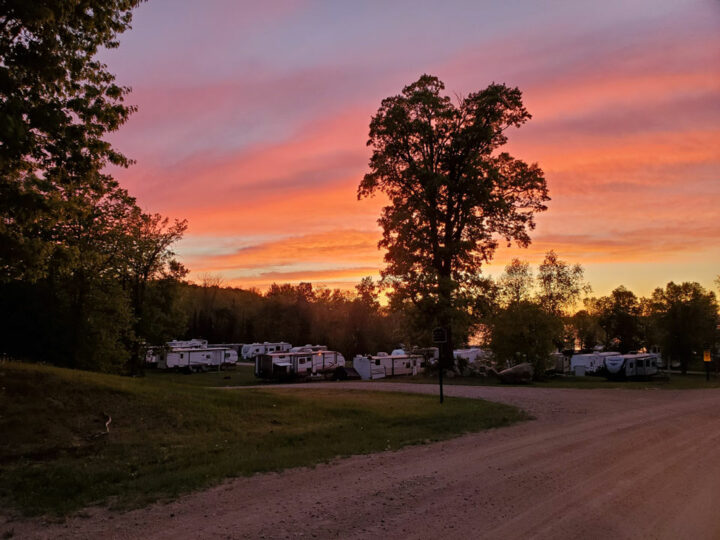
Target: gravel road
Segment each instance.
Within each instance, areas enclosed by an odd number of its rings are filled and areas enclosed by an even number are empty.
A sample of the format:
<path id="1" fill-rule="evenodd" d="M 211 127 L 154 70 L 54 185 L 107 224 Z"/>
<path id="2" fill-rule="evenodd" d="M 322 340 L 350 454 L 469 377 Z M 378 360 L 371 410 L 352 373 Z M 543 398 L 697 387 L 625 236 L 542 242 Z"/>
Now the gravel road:
<path id="1" fill-rule="evenodd" d="M 720 539 L 720 392 L 713 390 L 670 391 L 660 390 L 589 390 L 446 386 L 446 395 L 487 399 L 516 405 L 535 415 L 535 420 L 442 442 L 395 451 L 336 460 L 328 464 L 233 480 L 211 489 L 188 495 L 170 504 L 160 504 L 122 514 L 96 509 L 58 524 L 28 521 L 0 524 L 0 532 L 13 528 L 16 538 L 114 538 L 118 539 L 241 538 L 481 538 L 506 539 L 623 538 Z M 401 383 L 343 383 L 343 387 L 386 391 L 437 392 L 434 386 Z"/>

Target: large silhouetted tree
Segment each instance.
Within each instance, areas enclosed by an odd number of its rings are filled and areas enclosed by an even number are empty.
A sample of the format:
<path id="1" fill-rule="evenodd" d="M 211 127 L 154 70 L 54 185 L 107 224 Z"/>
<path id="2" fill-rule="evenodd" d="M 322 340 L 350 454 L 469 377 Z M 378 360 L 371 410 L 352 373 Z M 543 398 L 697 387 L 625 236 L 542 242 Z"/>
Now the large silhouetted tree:
<path id="1" fill-rule="evenodd" d="M 379 245 L 387 250 L 383 277 L 392 289 L 391 296 L 411 302 L 439 325 L 449 330 L 459 311 L 469 309 L 467 291 L 477 285 L 481 265 L 491 259 L 501 239 L 527 246 L 530 242 L 529 232 L 534 226 L 534 214 L 546 209 L 544 203 L 549 199 L 542 171 L 536 164 L 529 165 L 507 153 L 497 151 L 507 142 L 506 129 L 523 125 L 531 117 L 522 102 L 520 90 L 500 84 L 492 84 L 453 103 L 450 97 L 441 95 L 445 85 L 434 76 L 424 75 L 404 89 L 401 94 L 384 99 L 370 124 L 368 145 L 372 148 L 369 170 L 358 187 L 358 198 L 368 197 L 378 191 L 386 195 L 391 203 L 383 208 L 379 222 L 383 229 L 383 237 Z M 451 360 L 451 345 L 445 351 L 445 361 Z"/>
<path id="2" fill-rule="evenodd" d="M 46 276 L 51 261 L 58 251 L 63 251 L 69 224 L 88 212 L 95 203 L 117 187 L 117 183 L 102 169 L 108 164 L 128 166 L 129 160 L 113 148 L 105 138 L 106 133 L 115 130 L 126 121 L 133 108 L 123 103 L 128 89 L 115 83 L 114 77 L 96 57 L 98 49 L 117 47 L 116 36 L 129 27 L 132 9 L 142 0 L 0 0 L 0 280 L 18 279 L 31 280 Z M 55 266 L 65 260 L 62 255 L 51 263 Z"/>

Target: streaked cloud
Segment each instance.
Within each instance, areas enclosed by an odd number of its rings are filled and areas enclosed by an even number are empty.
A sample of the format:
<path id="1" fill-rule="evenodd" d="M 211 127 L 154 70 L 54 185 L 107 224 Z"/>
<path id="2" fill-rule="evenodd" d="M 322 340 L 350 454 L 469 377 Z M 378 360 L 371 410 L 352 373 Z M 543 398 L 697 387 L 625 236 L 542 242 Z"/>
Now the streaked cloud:
<path id="1" fill-rule="evenodd" d="M 707 0 L 586 3 L 562 1 L 541 9 L 533 1 L 491 5 L 453 0 L 442 8 L 408 9 L 408 5 L 281 2 L 267 7 L 224 1 L 199 7 L 191 3 L 173 3 L 174 18 L 157 31 L 171 6 L 161 0 L 141 6 L 133 29 L 106 61 L 122 82 L 136 87 L 130 100 L 141 109 L 113 139 L 120 149 L 139 160 L 136 166 L 117 175 L 147 209 L 190 219 L 189 235 L 179 248 L 194 272 L 218 272 L 234 285 L 264 287 L 273 281 L 316 281 L 345 287 L 382 266 L 376 222 L 384 199 L 356 201 L 355 193 L 370 156 L 365 143 L 370 119 L 384 97 L 395 93 L 425 71 L 443 78 L 450 93 L 466 94 L 499 80 L 521 88 L 533 119 L 520 130 L 511 130 L 509 150 L 520 158 L 539 163 L 546 173 L 552 198 L 548 212 L 540 216 L 530 250 L 500 249 L 491 271 L 514 255 L 539 260 L 547 249 L 555 249 L 563 258 L 589 265 L 604 284 L 613 270 L 643 263 L 665 265 L 677 280 L 684 262 L 716 258 L 720 227 L 720 39 L 720 8 Z M 688 262 L 685 275 L 697 276 Z M 713 277 L 708 265 L 704 280 Z"/>

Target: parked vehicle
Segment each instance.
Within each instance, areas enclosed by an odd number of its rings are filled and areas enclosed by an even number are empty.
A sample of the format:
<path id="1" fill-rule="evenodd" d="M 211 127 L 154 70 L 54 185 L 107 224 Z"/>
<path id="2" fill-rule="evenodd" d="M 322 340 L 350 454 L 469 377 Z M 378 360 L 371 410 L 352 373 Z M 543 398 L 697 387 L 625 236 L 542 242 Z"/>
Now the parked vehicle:
<path id="1" fill-rule="evenodd" d="M 604 361 L 606 357 L 619 355 L 619 352 L 592 352 L 594 353 L 582 354 L 576 354 L 571 357 L 570 364 L 571 371 L 576 375 L 601 375 L 605 366 Z"/>
<path id="2" fill-rule="evenodd" d="M 208 348 L 208 341 L 203 339 L 191 339 L 189 340 L 173 340 L 166 343 L 166 346 L 173 349 L 178 348 Z"/>
<path id="3" fill-rule="evenodd" d="M 181 347 L 176 348 L 167 348 L 160 357 L 158 361 L 158 368 L 163 369 L 184 369 L 190 371 L 206 371 L 211 368 L 218 368 L 225 364 L 235 364 L 237 361 L 237 353 L 231 349 L 216 347 L 218 348 Z"/>
<path id="4" fill-rule="evenodd" d="M 606 371 L 606 376 L 611 379 L 641 378 L 650 377 L 659 373 L 659 355 L 651 353 L 642 353 L 640 354 L 631 354 L 608 356 L 604 359 Z"/>
<path id="5" fill-rule="evenodd" d="M 213 368 L 218 369 L 224 365 L 233 365 L 237 363 L 238 359 L 237 351 L 229 347 L 221 346 L 208 346 L 207 340 L 199 339 L 173 340 L 166 343 L 164 347 L 151 347 L 146 350 L 146 362 L 150 365 L 162 369 L 181 369 L 189 371 L 199 371 Z"/>
<path id="6" fill-rule="evenodd" d="M 308 352 L 327 351 L 328 347 L 324 345 L 319 345 L 305 344 L 307 345 L 293 347 L 289 349 L 289 352 Z"/>
<path id="7" fill-rule="evenodd" d="M 242 358 L 245 360 L 251 360 L 255 358 L 259 355 L 269 354 L 279 352 L 286 352 L 291 350 L 291 344 L 286 342 L 265 342 L 263 343 L 255 343 L 243 345 L 241 351 Z"/>
<path id="8" fill-rule="evenodd" d="M 345 378 L 345 359 L 342 354 L 336 351 L 320 350 L 318 351 L 310 351 L 280 352 L 256 355 L 255 360 L 255 373 L 256 377 L 265 379 L 284 380 L 299 378 L 309 378 L 317 376 L 327 378 Z"/>
<path id="9" fill-rule="evenodd" d="M 422 355 L 404 354 L 395 354 L 391 355 L 381 354 L 374 356 L 356 356 L 353 360 L 353 367 L 360 375 L 362 379 L 367 380 L 404 375 L 416 375 L 423 372 L 425 367 L 425 359 Z"/>

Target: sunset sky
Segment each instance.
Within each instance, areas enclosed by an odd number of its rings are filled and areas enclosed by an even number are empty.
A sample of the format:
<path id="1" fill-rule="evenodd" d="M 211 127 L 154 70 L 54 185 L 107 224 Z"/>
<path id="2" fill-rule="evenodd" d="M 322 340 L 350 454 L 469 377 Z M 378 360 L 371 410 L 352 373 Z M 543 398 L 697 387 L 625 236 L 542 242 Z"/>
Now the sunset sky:
<path id="1" fill-rule="evenodd" d="M 220 274 L 227 285 L 263 288 L 271 283 L 309 281 L 331 287 L 350 287 L 382 266 L 377 220 L 383 199 L 356 201 L 356 189 L 368 166 L 368 124 L 383 98 L 395 94 L 425 72 L 440 77 L 450 95 L 479 91 L 493 81 L 520 87 L 533 120 L 510 134 L 509 152 L 525 161 L 538 163 L 545 171 L 551 198 L 548 211 L 540 216 L 530 249 L 501 249 L 485 272 L 497 275 L 512 256 L 536 262 L 551 248 L 564 260 L 582 263 L 595 294 L 606 294 L 621 283 L 642 295 L 670 281 L 698 281 L 708 288 L 720 270 L 720 4 L 717 0 L 495 1 L 270 1 L 266 2 L 150 0 L 135 11 L 133 29 L 122 35 L 120 48 L 101 55 L 120 83 L 134 88 L 128 101 L 140 109 L 111 139 L 119 149 L 138 162 L 130 169 L 113 172 L 146 210 L 189 220 L 188 233 L 176 250 L 195 280 L 204 273 Z"/>

